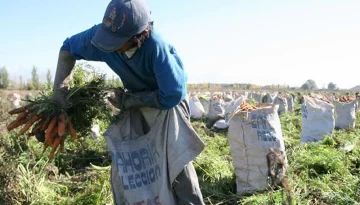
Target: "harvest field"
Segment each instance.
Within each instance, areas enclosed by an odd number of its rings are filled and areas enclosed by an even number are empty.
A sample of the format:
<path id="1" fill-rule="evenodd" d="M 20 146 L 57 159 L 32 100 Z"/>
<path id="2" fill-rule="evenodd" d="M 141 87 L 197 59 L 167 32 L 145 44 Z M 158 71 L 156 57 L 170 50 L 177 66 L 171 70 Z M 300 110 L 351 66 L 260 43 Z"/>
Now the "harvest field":
<path id="1" fill-rule="evenodd" d="M 2 91 L 0 95 L 0 115 L 1 119 L 0 152 L 0 204 L 78 204 L 113 204 L 111 189 L 109 181 L 109 166 L 111 162 L 104 137 L 95 139 L 90 136 L 82 136 L 78 139 L 67 138 L 65 152 L 57 154 L 52 162 L 48 161 L 48 151 L 42 156 L 42 144 L 34 138 L 27 139 L 25 135 L 18 137 L 14 131 L 8 133 L 5 126 L 15 119 L 7 113 L 12 108 L 10 103 L 6 100 L 6 94 Z M 287 174 L 289 181 L 294 204 L 360 204 L 360 126 L 360 112 L 357 112 L 356 127 L 353 129 L 335 130 L 332 135 L 316 143 L 299 144 L 302 122 L 300 104 L 295 100 L 294 111 L 280 115 L 281 125 L 289 166 Z M 227 131 L 216 131 L 206 128 L 206 119 L 192 120 L 192 125 L 206 144 L 205 150 L 195 159 L 194 163 L 199 179 L 204 199 L 207 204 L 282 204 L 283 197 L 281 189 L 272 192 L 268 191 L 246 196 L 236 195 L 236 182 L 230 149 L 227 137 Z M 105 130 L 108 123 L 100 122 L 101 131 Z"/>

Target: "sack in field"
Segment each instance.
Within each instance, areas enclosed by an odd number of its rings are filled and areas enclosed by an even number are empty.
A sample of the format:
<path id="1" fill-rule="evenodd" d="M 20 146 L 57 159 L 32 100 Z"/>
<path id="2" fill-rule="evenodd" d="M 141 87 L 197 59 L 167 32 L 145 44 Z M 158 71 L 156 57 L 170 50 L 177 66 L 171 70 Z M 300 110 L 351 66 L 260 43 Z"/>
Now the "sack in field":
<path id="1" fill-rule="evenodd" d="M 226 129 L 228 128 L 228 124 L 225 119 L 221 119 L 217 121 L 216 121 L 214 125 L 213 126 L 214 128 L 221 129 Z"/>
<path id="2" fill-rule="evenodd" d="M 226 102 L 230 102 L 234 100 L 235 99 L 231 96 L 233 95 L 227 94 L 226 94 L 224 98 L 225 103 Z"/>
<path id="3" fill-rule="evenodd" d="M 286 98 L 281 96 L 282 95 L 277 95 L 279 96 L 276 96 L 273 103 L 279 105 L 278 114 L 280 115 L 284 113 L 287 113 L 288 109 L 287 100 Z"/>
<path id="4" fill-rule="evenodd" d="M 224 102 L 223 99 L 215 97 L 214 97 L 210 99 L 210 105 L 209 110 L 208 117 L 210 120 L 218 118 L 218 116 L 223 116 L 223 118 L 225 114 L 225 110 L 223 106 Z"/>
<path id="5" fill-rule="evenodd" d="M 258 93 L 252 93 L 252 94 L 251 98 L 255 100 L 257 103 L 261 103 L 262 101 L 262 95 Z"/>
<path id="6" fill-rule="evenodd" d="M 199 101 L 200 101 L 203 107 L 205 112 L 205 116 L 207 116 L 209 112 L 210 106 L 210 97 L 206 95 L 201 96 L 199 97 Z"/>
<path id="7" fill-rule="evenodd" d="M 274 100 L 277 95 L 276 93 L 272 94 L 268 93 L 266 93 L 265 97 L 264 95 L 262 99 L 262 103 L 266 103 L 270 104 L 274 102 Z"/>
<path id="8" fill-rule="evenodd" d="M 246 96 L 242 95 L 236 99 L 232 104 L 230 109 L 228 113 L 232 113 L 243 103 L 247 100 Z"/>
<path id="9" fill-rule="evenodd" d="M 194 96 L 190 96 L 189 102 L 190 112 L 191 117 L 195 119 L 199 119 L 203 117 L 205 115 L 205 111 L 203 106 L 200 101 L 195 94 Z"/>
<path id="10" fill-rule="evenodd" d="M 269 188 L 268 183 L 268 169 L 266 157 L 270 148 L 277 148 L 285 153 L 285 148 L 281 128 L 280 120 L 277 112 L 278 110 L 278 105 L 270 104 L 259 104 L 260 108 L 249 112 L 239 111 L 231 118 L 229 124 L 228 137 L 236 176 L 237 192 L 238 194 L 251 193 L 255 191 L 260 191 Z M 285 158 L 285 162 L 287 165 L 287 161 Z"/>
<path id="11" fill-rule="evenodd" d="M 294 101 L 293 96 L 289 94 L 286 98 L 288 107 L 288 111 L 291 112 L 295 111 L 294 110 Z"/>
<path id="12" fill-rule="evenodd" d="M 322 100 L 321 100 L 307 96 L 302 96 L 304 97 L 304 101 L 301 107 L 302 113 L 302 130 L 300 134 L 300 142 L 316 142 L 323 139 L 327 135 L 331 134 L 333 131 L 335 126 L 334 109 L 333 105 Z"/>
<path id="13" fill-rule="evenodd" d="M 355 128 L 356 115 L 356 111 L 357 101 L 355 100 L 352 101 L 347 103 L 345 102 L 334 101 L 333 103 L 335 108 L 335 128 L 340 129 Z"/>
<path id="14" fill-rule="evenodd" d="M 226 114 L 230 112 L 231 112 L 232 104 L 233 106 L 234 101 L 227 102 L 223 101 L 222 107 L 224 108 L 224 113 Z"/>
<path id="15" fill-rule="evenodd" d="M 147 108 L 143 108 L 139 110 L 124 111 L 124 118 L 118 122 L 111 124 L 104 135 L 112 158 L 111 177 L 112 190 L 115 204 L 127 205 L 140 204 L 162 204 L 175 205 L 176 201 L 172 189 L 172 185 L 176 177 L 183 169 L 185 165 L 196 157 L 203 150 L 204 145 L 179 107 L 179 106 L 169 110 L 162 110 Z"/>

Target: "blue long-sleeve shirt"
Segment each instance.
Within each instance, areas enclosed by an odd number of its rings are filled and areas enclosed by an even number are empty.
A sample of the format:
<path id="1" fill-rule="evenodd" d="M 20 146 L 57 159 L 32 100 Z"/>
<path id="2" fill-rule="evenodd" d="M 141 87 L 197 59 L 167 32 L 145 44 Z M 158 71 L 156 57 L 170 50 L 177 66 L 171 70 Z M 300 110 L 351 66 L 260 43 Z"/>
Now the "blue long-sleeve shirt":
<path id="1" fill-rule="evenodd" d="M 172 108 L 181 102 L 185 98 L 187 91 L 186 89 L 187 75 L 183 68 L 183 64 L 174 47 L 163 39 L 155 30 L 151 31 L 150 37 L 144 43 L 133 55 L 130 59 L 125 54 L 121 54 L 116 52 L 103 52 L 91 43 L 91 39 L 95 34 L 100 25 L 98 24 L 89 29 L 75 35 L 65 40 L 61 49 L 69 51 L 74 58 L 78 60 L 98 61 L 105 62 L 120 78 L 125 88 L 134 93 L 150 91 L 154 94 L 144 96 L 143 100 L 150 102 L 155 99 L 149 99 L 156 97 L 159 103 L 156 105 L 149 103 L 149 107 L 154 107 L 160 109 L 168 109 Z"/>

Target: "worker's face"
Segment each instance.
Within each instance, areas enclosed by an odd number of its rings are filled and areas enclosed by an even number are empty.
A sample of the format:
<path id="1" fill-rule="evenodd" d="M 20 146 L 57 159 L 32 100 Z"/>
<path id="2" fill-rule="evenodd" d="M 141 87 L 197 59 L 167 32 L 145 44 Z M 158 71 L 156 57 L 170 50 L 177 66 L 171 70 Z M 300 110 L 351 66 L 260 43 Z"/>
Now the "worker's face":
<path id="1" fill-rule="evenodd" d="M 123 53 L 131 49 L 131 48 L 138 47 L 139 45 L 138 40 L 135 38 L 131 38 L 118 49 L 116 51 L 119 53 Z M 149 30 L 147 29 L 142 32 L 143 35 L 149 35 Z"/>
<path id="2" fill-rule="evenodd" d="M 123 53 L 127 51 L 136 46 L 133 42 L 133 39 L 131 39 L 129 40 L 118 49 L 116 51 L 119 53 Z"/>

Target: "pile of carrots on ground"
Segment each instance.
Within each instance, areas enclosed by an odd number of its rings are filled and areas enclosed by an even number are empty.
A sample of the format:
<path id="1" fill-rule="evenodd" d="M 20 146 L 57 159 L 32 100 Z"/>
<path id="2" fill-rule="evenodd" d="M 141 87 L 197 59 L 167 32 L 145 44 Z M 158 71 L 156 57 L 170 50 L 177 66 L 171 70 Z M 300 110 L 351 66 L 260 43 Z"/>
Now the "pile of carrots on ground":
<path id="1" fill-rule="evenodd" d="M 32 126 L 32 130 L 26 135 L 29 137 L 35 136 L 39 141 L 44 143 L 44 152 L 50 145 L 52 148 L 49 157 L 50 161 L 54 158 L 54 154 L 60 145 L 60 152 L 64 152 L 64 142 L 66 137 L 65 133 L 66 127 L 70 134 L 74 139 L 76 136 L 76 132 L 73 127 L 70 119 L 66 115 L 65 113 L 54 114 L 52 115 L 47 115 L 43 112 L 37 114 L 36 106 L 30 104 L 10 111 L 9 114 L 12 115 L 18 114 L 17 115 L 16 119 L 7 126 L 7 130 L 10 131 L 23 125 L 21 129 L 18 134 L 19 136 L 25 134 Z"/>

